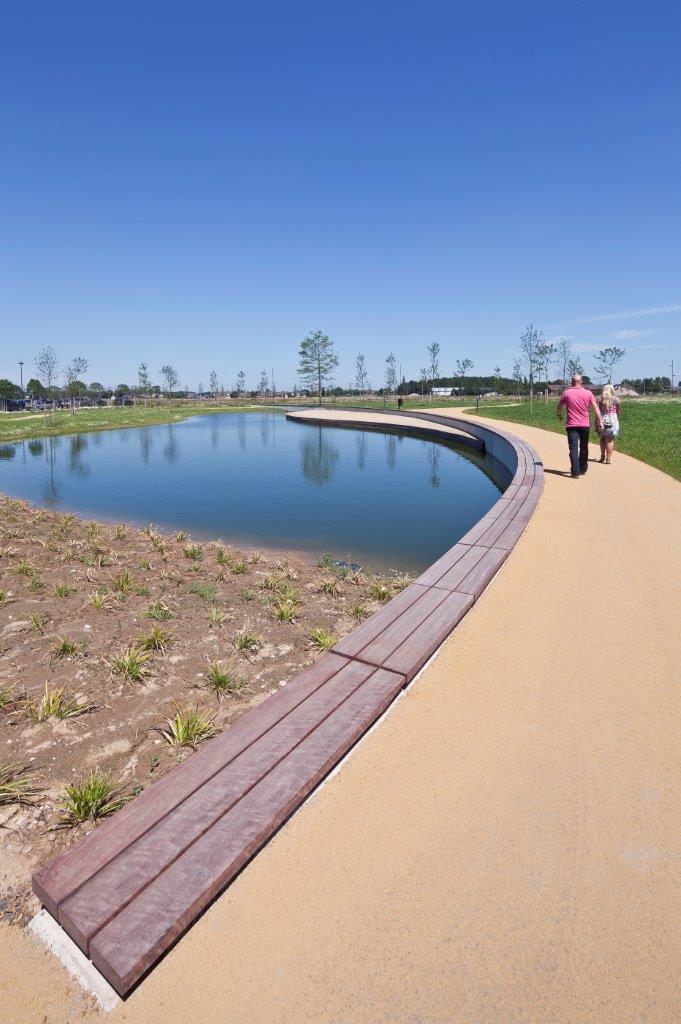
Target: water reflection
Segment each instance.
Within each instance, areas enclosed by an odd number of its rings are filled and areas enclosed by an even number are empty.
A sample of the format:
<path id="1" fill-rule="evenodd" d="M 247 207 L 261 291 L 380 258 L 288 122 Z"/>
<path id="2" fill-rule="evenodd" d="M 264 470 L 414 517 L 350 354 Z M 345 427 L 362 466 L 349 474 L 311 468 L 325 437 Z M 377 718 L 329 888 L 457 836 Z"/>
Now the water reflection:
<path id="1" fill-rule="evenodd" d="M 82 458 L 82 453 L 88 448 L 88 440 L 86 435 L 80 434 L 71 436 L 69 439 L 70 444 L 69 463 L 70 472 L 81 479 L 87 478 L 90 474 L 90 470 L 89 466 Z"/>
<path id="2" fill-rule="evenodd" d="M 433 488 L 439 488 L 441 482 L 439 468 L 440 470 L 440 460 L 441 448 L 437 443 L 429 444 L 428 459 L 430 470 L 430 486 Z"/>
<path id="3" fill-rule="evenodd" d="M 305 437 L 301 443 L 301 449 L 302 459 L 301 464 L 303 476 L 306 480 L 319 486 L 323 486 L 329 483 L 340 458 L 339 450 L 329 442 L 322 427 L 318 427 L 312 432 L 312 436 Z"/>
<path id="4" fill-rule="evenodd" d="M 55 469 L 57 454 L 61 444 L 61 437 L 49 437 L 46 439 L 45 452 L 45 459 L 48 466 L 48 474 L 42 487 L 43 503 L 50 508 L 54 508 L 59 505 L 61 498 L 60 492 L 56 480 Z"/>
<path id="5" fill-rule="evenodd" d="M 386 463 L 390 471 L 394 470 L 396 465 L 397 451 L 398 436 L 394 434 L 385 434 L 386 454 Z"/>
<path id="6" fill-rule="evenodd" d="M 14 459 L 16 454 L 16 449 L 14 445 L 6 444 L 2 444 L 0 447 L 0 460 L 7 461 Z"/>
<path id="7" fill-rule="evenodd" d="M 39 440 L 32 440 L 28 442 L 27 447 L 30 454 L 34 457 L 38 457 L 42 455 L 43 451 L 43 442 Z"/>
<path id="8" fill-rule="evenodd" d="M 169 464 L 175 464 L 178 458 L 179 453 L 179 449 L 173 426 L 168 426 L 167 431 L 167 440 L 163 452 L 164 457 Z"/>
<path id="9" fill-rule="evenodd" d="M 153 441 L 152 438 L 152 431 L 148 428 L 140 428 L 140 452 L 143 464 L 148 465 Z"/>
<path id="10" fill-rule="evenodd" d="M 368 446 L 366 432 L 361 431 L 356 434 L 357 460 L 357 466 L 360 471 L 364 471 L 366 466 Z"/>

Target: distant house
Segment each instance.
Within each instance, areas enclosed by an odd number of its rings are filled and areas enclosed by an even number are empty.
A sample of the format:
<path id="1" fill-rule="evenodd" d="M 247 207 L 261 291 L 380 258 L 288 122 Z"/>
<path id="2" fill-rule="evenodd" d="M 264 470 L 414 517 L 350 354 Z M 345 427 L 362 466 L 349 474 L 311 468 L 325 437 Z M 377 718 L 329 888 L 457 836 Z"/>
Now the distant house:
<path id="1" fill-rule="evenodd" d="M 451 387 L 433 387 L 431 390 L 431 394 L 435 396 L 444 397 L 449 397 L 453 396 L 457 393 L 458 389 Z"/>
<path id="2" fill-rule="evenodd" d="M 639 393 L 635 390 L 633 388 L 622 385 L 615 386 L 615 392 L 618 397 L 639 397 Z"/>
<path id="3" fill-rule="evenodd" d="M 560 396 L 565 389 L 565 385 L 561 383 L 559 384 L 549 384 L 548 389 L 549 395 L 554 396 Z"/>

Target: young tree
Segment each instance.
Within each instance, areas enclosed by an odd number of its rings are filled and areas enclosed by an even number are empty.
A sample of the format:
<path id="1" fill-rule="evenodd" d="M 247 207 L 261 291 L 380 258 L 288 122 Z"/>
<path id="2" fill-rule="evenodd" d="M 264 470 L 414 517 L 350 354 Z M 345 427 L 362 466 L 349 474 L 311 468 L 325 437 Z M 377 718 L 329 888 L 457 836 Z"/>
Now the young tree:
<path id="1" fill-rule="evenodd" d="M 35 360 L 38 377 L 47 392 L 55 386 L 58 369 L 58 362 L 56 354 L 49 345 L 39 352 Z"/>
<path id="2" fill-rule="evenodd" d="M 468 358 L 464 358 L 464 359 L 456 361 L 456 376 L 460 379 L 461 385 L 459 395 L 464 391 L 464 380 L 466 373 L 474 366 L 473 361 Z"/>
<path id="3" fill-rule="evenodd" d="M 500 375 L 501 375 L 501 367 L 497 365 L 493 368 L 494 380 L 494 391 L 496 392 L 498 391 Z"/>
<path id="4" fill-rule="evenodd" d="M 396 391 L 397 381 L 396 358 L 392 351 L 386 358 L 386 370 L 385 381 L 386 389 L 391 395 Z"/>
<path id="5" fill-rule="evenodd" d="M 46 397 L 47 393 L 46 389 L 37 378 L 31 378 L 26 385 L 26 392 L 29 397 L 34 400 L 37 399 L 42 399 Z"/>
<path id="6" fill-rule="evenodd" d="M 517 389 L 517 398 L 520 402 L 520 387 L 522 380 L 522 364 L 520 360 L 516 359 L 513 365 L 513 378 L 516 383 Z"/>
<path id="7" fill-rule="evenodd" d="M 434 389 L 435 381 L 439 374 L 439 365 L 440 345 L 436 341 L 427 346 L 427 351 L 429 358 L 429 368 L 432 385 L 432 389 Z M 431 402 L 433 396 L 431 391 Z"/>
<path id="8" fill-rule="evenodd" d="M 212 370 L 210 373 L 209 382 L 210 390 L 214 398 L 218 394 L 218 379 L 216 371 Z"/>
<path id="9" fill-rule="evenodd" d="M 356 356 L 356 367 L 355 386 L 359 391 L 362 397 L 364 397 L 367 389 L 367 374 L 365 356 L 361 353 Z"/>
<path id="10" fill-rule="evenodd" d="M 569 377 L 576 375 L 584 375 L 584 368 L 580 355 L 573 355 L 568 359 L 567 366 L 567 370 Z"/>
<path id="11" fill-rule="evenodd" d="M 548 385 L 550 373 L 550 366 L 555 356 L 556 350 L 555 345 L 542 341 L 537 347 L 537 357 L 538 367 L 540 372 L 544 378 L 546 384 L 545 393 L 545 398 L 547 405 L 549 398 L 549 390 Z"/>
<path id="12" fill-rule="evenodd" d="M 161 374 L 164 379 L 169 398 L 169 402 L 172 402 L 172 395 L 173 389 L 177 386 L 179 379 L 177 372 L 172 365 L 166 364 L 161 369 Z"/>
<path id="13" fill-rule="evenodd" d="M 521 352 L 527 367 L 529 381 L 530 395 L 530 411 L 532 411 L 532 407 L 534 395 L 534 382 L 535 374 L 539 368 L 538 350 L 544 339 L 542 334 L 530 324 L 521 336 L 520 345 Z"/>
<path id="14" fill-rule="evenodd" d="M 428 371 L 426 367 L 422 367 L 420 370 L 420 382 L 422 398 L 424 396 L 425 390 L 428 380 Z"/>
<path id="15" fill-rule="evenodd" d="M 599 351 L 595 359 L 595 372 L 598 377 L 607 377 L 607 382 L 612 384 L 612 378 L 613 370 L 616 364 L 621 361 L 626 353 L 625 349 L 615 346 L 605 348 Z"/>
<path id="16" fill-rule="evenodd" d="M 71 409 L 73 414 L 76 399 L 81 397 L 87 390 L 87 388 L 80 378 L 86 373 L 89 368 L 89 361 L 77 355 L 65 369 L 64 374 L 67 394 L 70 400 Z"/>
<path id="17" fill-rule="evenodd" d="M 331 339 L 321 331 L 317 330 L 311 333 L 300 343 L 299 352 L 299 364 L 297 372 L 306 388 L 312 391 L 317 391 L 319 404 L 322 405 L 322 391 L 332 383 L 334 369 L 338 366 L 339 360 L 335 353 Z"/>
<path id="18" fill-rule="evenodd" d="M 237 376 L 236 386 L 237 396 L 242 397 L 245 392 L 246 376 L 244 371 L 240 370 Z"/>
<path id="19" fill-rule="evenodd" d="M 148 365 L 142 362 L 138 368 L 138 386 L 141 392 L 145 394 L 148 392 L 151 387 L 151 381 L 148 369 Z"/>
<path id="20" fill-rule="evenodd" d="M 560 336 L 555 339 L 556 358 L 562 369 L 562 374 L 561 379 L 564 387 L 567 383 L 568 364 L 572 356 L 572 343 L 570 338 L 566 336 Z"/>
<path id="21" fill-rule="evenodd" d="M 258 389 L 261 395 L 266 395 L 268 390 L 269 382 L 267 373 L 264 369 L 261 373 L 259 382 Z"/>

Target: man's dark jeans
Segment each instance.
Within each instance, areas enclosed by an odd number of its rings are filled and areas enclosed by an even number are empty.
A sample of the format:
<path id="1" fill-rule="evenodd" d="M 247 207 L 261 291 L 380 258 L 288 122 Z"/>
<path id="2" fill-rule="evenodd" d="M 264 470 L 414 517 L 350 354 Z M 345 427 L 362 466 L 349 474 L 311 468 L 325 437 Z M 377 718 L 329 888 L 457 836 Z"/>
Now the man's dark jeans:
<path id="1" fill-rule="evenodd" d="M 588 466 L 588 446 L 590 427 L 566 427 L 567 433 L 570 457 L 571 473 L 573 477 L 586 473 Z"/>

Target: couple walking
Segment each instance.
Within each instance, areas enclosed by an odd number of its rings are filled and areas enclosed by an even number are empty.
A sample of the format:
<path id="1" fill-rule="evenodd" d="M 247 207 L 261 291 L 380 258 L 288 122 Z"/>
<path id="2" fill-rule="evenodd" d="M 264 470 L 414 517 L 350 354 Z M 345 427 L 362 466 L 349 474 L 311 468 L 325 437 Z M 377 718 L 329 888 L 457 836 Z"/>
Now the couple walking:
<path id="1" fill-rule="evenodd" d="M 566 389 L 558 403 L 557 416 L 562 422 L 562 411 L 564 406 L 567 414 L 566 423 L 572 478 L 577 479 L 586 473 L 588 468 L 588 445 L 590 426 L 590 413 L 593 408 L 600 440 L 601 455 L 600 463 L 610 464 L 615 439 L 619 432 L 619 404 L 612 384 L 607 384 L 598 403 L 591 392 L 584 387 L 581 375 L 574 374 L 570 388 Z"/>

